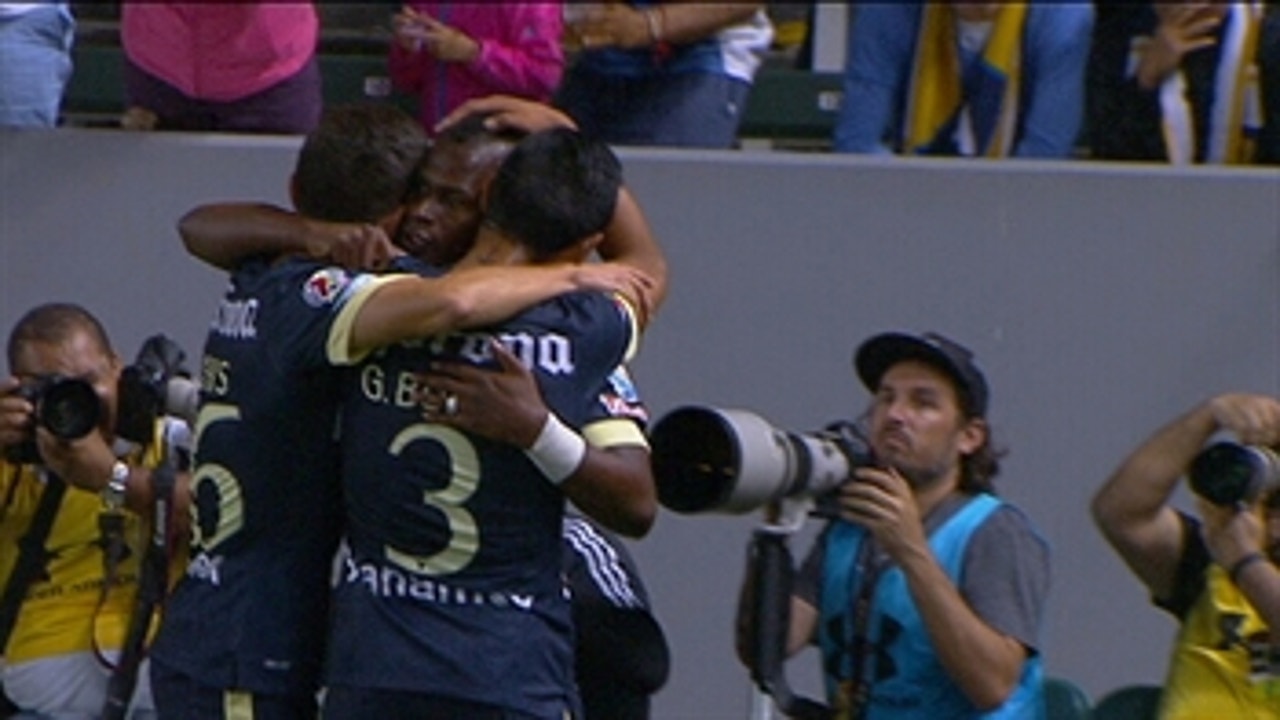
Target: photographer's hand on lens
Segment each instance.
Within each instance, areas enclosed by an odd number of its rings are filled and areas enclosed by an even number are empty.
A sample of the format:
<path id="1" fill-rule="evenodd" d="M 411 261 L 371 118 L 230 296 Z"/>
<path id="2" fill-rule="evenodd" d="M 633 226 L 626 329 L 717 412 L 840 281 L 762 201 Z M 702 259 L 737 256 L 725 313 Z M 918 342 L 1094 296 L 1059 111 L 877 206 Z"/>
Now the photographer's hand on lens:
<path id="1" fill-rule="evenodd" d="M 8 377 L 0 380 L 0 447 L 5 449 L 21 444 L 29 437 L 34 420 L 34 406 L 26 399 L 16 393 L 21 384 L 16 377 Z"/>
<path id="2" fill-rule="evenodd" d="M 1232 393 L 1216 396 L 1209 401 L 1209 409 L 1218 428 L 1233 433 L 1243 444 L 1271 446 L 1280 445 L 1280 400 L 1268 396 Z"/>
<path id="3" fill-rule="evenodd" d="M 71 440 L 59 438 L 44 427 L 36 427 L 36 439 L 42 465 L 72 486 L 92 492 L 99 492 L 105 487 L 110 477 L 112 467 L 116 459 L 109 443 L 100 431 L 93 431 L 83 437 Z"/>
<path id="4" fill-rule="evenodd" d="M 1198 514 L 1201 520 L 1201 535 L 1214 561 L 1225 569 L 1230 569 L 1242 558 L 1264 550 L 1264 528 L 1259 515 L 1251 509 L 1219 506 L 1197 497 Z"/>
<path id="5" fill-rule="evenodd" d="M 854 470 L 855 479 L 841 486 L 839 493 L 842 518 L 866 528 L 876 538 L 882 549 L 896 560 L 901 561 L 907 551 L 927 544 L 917 503 L 908 482 L 894 469 L 863 467 Z"/>

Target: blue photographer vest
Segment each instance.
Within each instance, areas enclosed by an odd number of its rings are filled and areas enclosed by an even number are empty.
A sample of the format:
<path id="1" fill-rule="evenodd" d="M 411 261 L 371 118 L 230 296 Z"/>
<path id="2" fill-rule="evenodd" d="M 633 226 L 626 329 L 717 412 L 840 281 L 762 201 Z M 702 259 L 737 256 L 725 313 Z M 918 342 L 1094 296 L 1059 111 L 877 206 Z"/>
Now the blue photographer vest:
<path id="1" fill-rule="evenodd" d="M 870 720 L 934 720 L 938 718 L 998 720 L 1039 720 L 1044 717 L 1042 694 L 1042 669 L 1039 656 L 1027 659 L 1018 685 L 1003 706 L 985 713 L 974 706 L 948 676 L 939 659 L 909 591 L 904 573 L 892 564 L 871 580 L 876 583 L 865 627 L 870 649 L 861 669 L 870 689 L 863 719 Z M 864 578 L 858 573 L 858 559 L 868 532 L 852 523 L 834 521 L 826 534 L 819 631 L 828 701 L 836 708 L 838 718 L 849 718 L 849 693 L 854 664 L 854 609 Z M 958 587 L 966 549 L 973 534 L 1002 503 L 994 495 L 980 493 L 930 534 L 929 547 L 948 576 Z"/>

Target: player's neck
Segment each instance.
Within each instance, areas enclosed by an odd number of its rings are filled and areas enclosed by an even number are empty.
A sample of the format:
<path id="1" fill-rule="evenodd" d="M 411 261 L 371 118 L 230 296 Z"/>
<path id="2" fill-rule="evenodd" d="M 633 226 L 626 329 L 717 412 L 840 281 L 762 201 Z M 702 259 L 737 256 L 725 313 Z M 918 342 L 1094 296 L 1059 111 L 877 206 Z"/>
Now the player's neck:
<path id="1" fill-rule="evenodd" d="M 470 252 L 455 267 L 527 265 L 533 263 L 528 248 L 489 225 L 483 225 Z"/>

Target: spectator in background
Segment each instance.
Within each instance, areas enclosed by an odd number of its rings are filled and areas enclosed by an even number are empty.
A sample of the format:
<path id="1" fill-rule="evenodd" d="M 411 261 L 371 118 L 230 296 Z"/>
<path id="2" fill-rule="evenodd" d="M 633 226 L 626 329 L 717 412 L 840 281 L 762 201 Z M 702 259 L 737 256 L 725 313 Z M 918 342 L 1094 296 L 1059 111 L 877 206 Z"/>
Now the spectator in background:
<path id="1" fill-rule="evenodd" d="M 75 24 L 68 2 L 0 2 L 0 127 L 54 127 L 58 121 L 60 104 L 72 71 L 71 51 L 73 43 Z"/>
<path id="2" fill-rule="evenodd" d="M 834 148 L 840 152 L 1007 157 L 1065 158 L 1073 154 L 1083 115 L 1086 66 L 1093 9 L 1089 3 L 937 2 L 858 5 L 851 14 L 842 106 L 834 134 Z"/>
<path id="3" fill-rule="evenodd" d="M 408 2 L 394 18 L 394 41 L 390 47 L 389 70 L 394 86 L 417 96 L 421 120 L 429 132 L 451 111 L 469 99 L 495 94 L 506 94 L 544 102 L 549 100 L 563 73 L 564 58 L 560 40 L 563 31 L 561 3 L 535 2 L 452 3 L 450 2 Z"/>
<path id="4" fill-rule="evenodd" d="M 317 127 L 322 107 L 322 80 L 316 56 L 320 21 L 311 2 L 273 3 L 185 3 L 124 0 L 121 10 L 121 38 L 124 56 L 126 114 L 122 123 L 126 128 L 292 134 L 304 134 Z"/>
<path id="5" fill-rule="evenodd" d="M 582 131 L 613 144 L 729 148 L 734 145 L 756 69 L 761 61 L 759 56 L 770 44 L 773 29 L 760 3 L 664 3 L 660 2 L 566 4 L 568 41 L 579 48 L 554 101 L 576 121 Z"/>
<path id="6" fill-rule="evenodd" d="M 1165 161 L 1175 164 L 1202 163 L 1248 163 L 1254 159 L 1254 139 L 1260 125 L 1256 61 L 1262 9 L 1256 2 L 1148 2 L 1105 8 L 1096 29 L 1089 71 L 1090 111 L 1090 141 L 1093 157 L 1117 160 Z"/>
<path id="7" fill-rule="evenodd" d="M 1273 0 L 1267 4 L 1259 37 L 1258 58 L 1263 125 L 1259 134 L 1256 161 L 1261 164 L 1280 164 L 1280 2 Z"/>

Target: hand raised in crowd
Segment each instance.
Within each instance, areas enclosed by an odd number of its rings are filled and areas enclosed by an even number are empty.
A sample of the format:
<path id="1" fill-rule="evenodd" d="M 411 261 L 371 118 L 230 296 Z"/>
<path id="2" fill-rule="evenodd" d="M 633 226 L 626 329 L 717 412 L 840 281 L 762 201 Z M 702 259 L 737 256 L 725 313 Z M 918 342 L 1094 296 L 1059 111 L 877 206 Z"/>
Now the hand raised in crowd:
<path id="1" fill-rule="evenodd" d="M 1222 20 L 1225 7 L 1206 2 L 1187 3 L 1155 3 L 1158 23 L 1154 34 L 1143 47 L 1136 72 L 1136 77 L 1140 86 L 1147 89 L 1156 89 L 1171 74 L 1177 69 L 1186 55 L 1197 50 L 1216 44 L 1215 33 Z"/>
<path id="2" fill-rule="evenodd" d="M 480 54 L 480 46 L 477 41 L 465 33 L 434 18 L 426 13 L 419 12 L 405 5 L 393 18 L 393 30 L 395 39 L 403 49 L 409 52 L 426 52 L 441 61 L 466 63 L 474 60 Z"/>
<path id="3" fill-rule="evenodd" d="M 434 128 L 435 133 L 439 133 L 472 114 L 486 115 L 485 127 L 491 131 L 516 130 L 533 133 L 560 127 L 565 127 L 576 130 L 577 126 L 569 116 L 553 107 L 533 101 L 507 95 L 492 95 L 466 101 L 445 116 Z"/>
<path id="4" fill-rule="evenodd" d="M 593 3 L 575 10 L 565 27 L 571 39 L 583 49 L 595 49 L 609 47 L 628 49 L 648 47 L 654 43 L 654 29 L 645 12 L 624 3 Z"/>
<path id="5" fill-rule="evenodd" d="M 1280 400 L 1266 395 L 1240 394 L 1232 393 L 1217 396 L 1208 401 L 1209 409 L 1218 428 L 1232 432 L 1241 443 L 1257 445 L 1280 445 Z"/>

